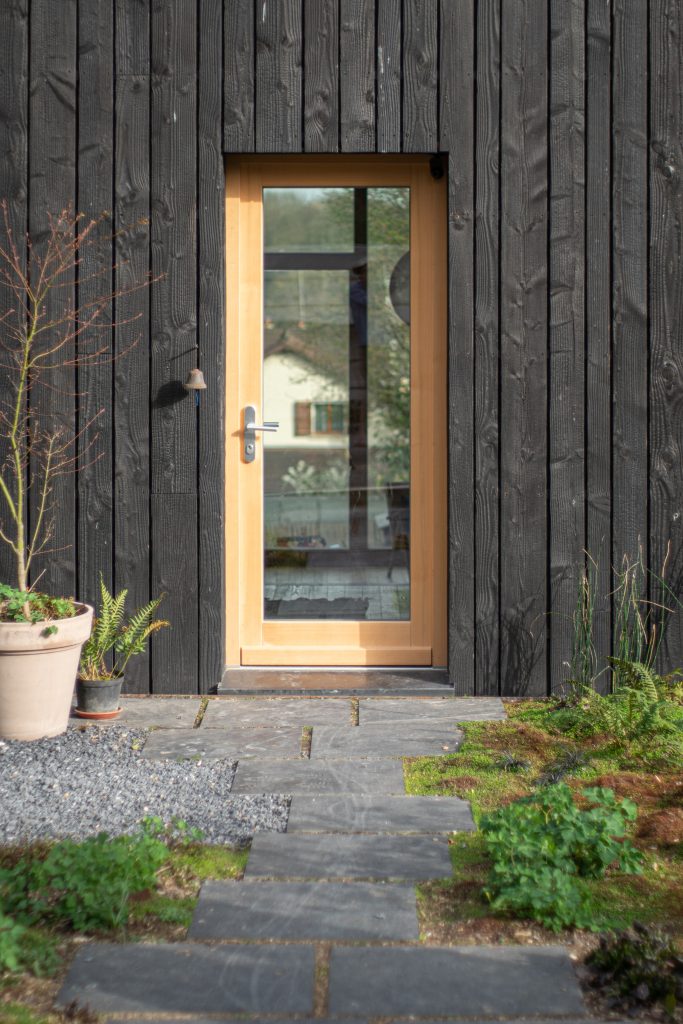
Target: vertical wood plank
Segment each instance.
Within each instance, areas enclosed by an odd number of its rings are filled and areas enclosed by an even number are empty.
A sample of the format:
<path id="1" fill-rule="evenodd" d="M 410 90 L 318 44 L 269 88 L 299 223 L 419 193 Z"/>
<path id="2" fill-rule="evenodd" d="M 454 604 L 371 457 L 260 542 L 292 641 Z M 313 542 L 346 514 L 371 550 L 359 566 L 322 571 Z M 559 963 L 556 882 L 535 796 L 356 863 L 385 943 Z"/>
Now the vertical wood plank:
<path id="1" fill-rule="evenodd" d="M 373 152 L 376 146 L 375 113 L 375 0 L 340 0 L 340 99 L 341 151 L 346 152 Z"/>
<path id="2" fill-rule="evenodd" d="M 156 593 L 163 593 L 167 595 L 162 607 L 164 615 L 171 623 L 171 628 L 162 630 L 155 636 L 151 654 L 153 693 L 197 693 L 198 636 L 197 543 L 197 494 L 174 494 L 152 495 L 152 521 L 156 542 L 153 547 L 152 574 Z"/>
<path id="3" fill-rule="evenodd" d="M 683 592 L 683 481 L 681 475 L 683 460 L 683 352 L 681 346 L 681 326 L 683 322 L 683 109 L 683 17 L 678 0 L 652 0 L 650 8 L 650 66 L 652 70 L 650 115 L 650 156 L 651 210 L 650 267 L 651 357 L 650 424 L 651 451 L 650 512 L 651 566 L 658 571 L 666 554 L 667 543 L 671 540 L 671 561 L 667 580 L 679 597 Z M 679 613 L 671 618 L 661 657 L 661 669 L 667 672 L 683 663 L 683 616 Z"/>
<path id="4" fill-rule="evenodd" d="M 304 50 L 304 151 L 309 152 L 337 152 L 339 147 L 339 0 L 305 0 L 304 23 L 305 27 Z"/>
<path id="5" fill-rule="evenodd" d="M 439 14 L 439 0 L 403 0 L 403 149 L 407 152 L 434 152 L 438 147 L 437 123 L 438 119 L 437 66 Z M 449 38 L 451 19 L 468 18 L 470 5 L 464 4 L 464 11 L 459 9 L 462 4 L 442 4 L 441 40 L 442 44 L 442 87 L 448 91 L 448 75 L 443 76 L 444 65 L 457 60 L 460 55 L 471 61 L 472 53 L 464 54 L 465 41 L 461 38 Z M 470 91 L 473 87 L 473 76 L 469 75 L 467 89 L 461 98 L 471 105 Z M 466 159 L 473 158 L 471 152 Z"/>
<path id="6" fill-rule="evenodd" d="M 112 199 L 113 177 L 113 80 L 114 66 L 113 11 L 110 0 L 92 0 L 79 6 L 78 133 L 78 209 L 87 218 L 100 222 L 95 232 L 96 248 L 83 251 L 79 270 L 78 303 L 82 305 L 113 289 Z M 100 574 L 108 587 L 112 587 L 113 553 L 113 460 L 114 454 L 111 358 L 114 354 L 112 329 L 94 330 L 79 339 L 79 346 L 84 352 L 102 351 L 105 359 L 79 368 L 77 409 L 81 456 L 78 478 L 78 588 L 80 596 L 92 603 L 98 600 Z M 111 323 L 112 306 L 102 312 L 102 323 Z"/>
<path id="7" fill-rule="evenodd" d="M 457 694 L 475 693 L 474 573 L 475 567 L 473 450 L 474 312 L 474 34 L 474 5 L 470 0 L 454 5 L 443 1 L 441 7 L 441 135 L 438 148 L 448 153 L 448 260 L 449 264 L 448 401 L 449 500 L 448 531 L 449 672 Z"/>
<path id="8" fill-rule="evenodd" d="M 152 15 L 151 188 L 152 221 L 151 225 L 152 271 L 164 278 L 151 287 L 152 343 L 151 368 L 152 415 L 151 459 L 152 481 L 152 594 L 165 593 L 165 614 L 173 627 L 152 650 L 153 688 L 177 692 L 184 687 L 197 690 L 197 493 L 197 414 L 193 399 L 182 387 L 187 374 L 197 361 L 196 161 L 197 139 L 196 108 L 196 7 L 177 0 L 156 0 Z M 191 675 L 188 667 L 194 657 Z"/>
<path id="9" fill-rule="evenodd" d="M 647 301 L 648 264 L 647 205 L 648 168 L 647 151 L 647 58 L 648 28 L 647 5 L 615 0 L 613 7 L 613 355 L 613 499 L 612 514 L 613 530 L 612 555 L 615 566 L 626 555 L 632 559 L 637 556 L 639 544 L 645 545 L 644 555 L 647 560 L 648 470 L 647 376 L 648 372 Z"/>
<path id="10" fill-rule="evenodd" d="M 27 225 L 28 180 L 28 120 L 29 88 L 28 45 L 29 41 L 28 0 L 18 0 L 5 11 L 4 31 L 0 35 L 0 194 L 7 202 L 9 223 L 15 244 L 25 265 L 25 237 Z M 16 576 L 13 554 L 6 544 L 0 542 L 0 581 L 13 582 Z M 0 370 L 0 402 L 4 403 L 11 393 L 6 371 Z M 10 307 L 10 296 L 2 289 L 0 295 L 3 311 Z M 0 470 L 4 466 L 7 451 L 0 438 Z M 3 506 L 0 515 L 0 528 L 7 530 Z"/>
<path id="11" fill-rule="evenodd" d="M 32 0 L 30 20 L 31 87 L 30 100 L 29 186 L 30 202 L 29 230 L 34 241 L 40 245 L 48 233 L 48 213 L 56 214 L 76 200 L 76 154 L 77 0 L 66 0 L 57 6 L 49 0 Z M 34 578 L 40 574 L 40 588 L 50 593 L 69 595 L 76 592 L 76 479 L 74 474 L 65 474 L 55 480 L 52 496 L 55 512 L 55 528 L 48 548 L 34 566 Z M 75 372 L 63 363 L 73 359 L 74 345 L 68 345 L 60 351 L 60 367 L 50 371 L 49 387 L 35 387 L 30 400 L 44 428 L 63 427 L 66 434 L 73 437 L 75 422 Z M 69 280 L 63 277 L 64 287 L 48 296 L 45 312 L 49 318 L 63 313 L 66 304 L 74 301 L 73 274 Z M 29 519 L 35 522 L 35 494 Z"/>
<path id="12" fill-rule="evenodd" d="M 476 616 L 475 689 L 476 694 L 498 694 L 500 686 L 499 572 L 499 287 L 500 231 L 499 203 L 500 169 L 500 0 L 479 0 L 477 25 L 476 194 L 476 302 L 474 399 L 475 407 L 475 602 Z"/>
<path id="13" fill-rule="evenodd" d="M 256 30 L 256 80 L 255 135 L 257 152 L 300 152 L 303 148 L 302 125 L 302 0 L 265 0 L 257 5 Z"/>
<path id="14" fill-rule="evenodd" d="M 501 552 L 501 669 L 504 694 L 540 694 L 546 691 L 547 489 L 547 134 L 547 8 L 545 0 L 506 0 L 502 7 L 502 52 L 501 281 Z"/>
<path id="15" fill-rule="evenodd" d="M 549 167 L 550 173 L 550 313 L 549 336 L 550 362 L 549 424 L 550 550 L 550 586 L 551 600 L 549 682 L 551 690 L 558 690 L 567 676 L 567 666 L 572 650 L 572 617 L 576 604 L 578 582 L 584 565 L 585 533 L 584 442 L 585 326 L 584 293 L 585 264 L 584 249 L 584 132 L 585 128 L 584 95 L 585 12 L 583 0 L 552 0 L 550 7 L 551 50 Z"/>
<path id="16" fill-rule="evenodd" d="M 377 53 L 376 57 L 377 101 L 376 105 L 377 131 L 377 151 L 383 153 L 401 152 L 402 126 L 401 83 L 402 79 L 401 49 L 402 27 L 402 7 L 393 0 L 376 0 L 377 12 Z"/>
<path id="17" fill-rule="evenodd" d="M 221 146 L 221 46 L 222 0 L 201 0 L 199 28 L 198 121 L 197 193 L 198 197 L 199 312 L 198 325 L 199 363 L 207 375 L 209 385 L 202 398 L 199 416 L 199 691 L 207 692 L 221 681 L 224 664 L 224 571 L 225 380 L 224 263 L 225 240 L 223 207 L 225 178 Z"/>
<path id="18" fill-rule="evenodd" d="M 611 392 L 611 9 L 603 0 L 587 0 L 586 81 L 586 523 L 587 551 L 594 565 L 596 601 L 594 620 L 594 643 L 603 661 L 611 649 L 611 601 L 609 595 L 612 589 L 611 516 L 611 453 L 612 443 L 610 398 Z M 608 680 L 602 676 L 601 687 Z"/>
<path id="19" fill-rule="evenodd" d="M 223 138 L 224 150 L 229 153 L 247 153 L 254 151 L 254 107 L 255 101 L 254 56 L 255 39 L 254 32 L 254 0 L 233 0 L 224 5 L 224 54 Z"/>
<path id="20" fill-rule="evenodd" d="M 114 576 L 117 589 L 128 587 L 131 607 L 139 607 L 149 600 L 150 554 L 150 293 L 142 289 L 116 300 L 115 314 L 118 324 L 115 332 L 116 360 L 114 367 L 114 445 L 115 461 Z M 150 264 L 150 179 L 149 156 L 150 124 L 150 80 L 148 75 L 118 77 L 116 84 L 116 129 L 115 197 L 117 289 L 125 290 L 148 275 Z M 149 651 L 131 661 L 126 673 L 125 686 L 127 692 L 149 693 Z"/>
<path id="21" fill-rule="evenodd" d="M 146 75 L 150 73 L 150 0 L 114 0 L 116 35 L 116 72 L 117 76 L 132 75 Z"/>

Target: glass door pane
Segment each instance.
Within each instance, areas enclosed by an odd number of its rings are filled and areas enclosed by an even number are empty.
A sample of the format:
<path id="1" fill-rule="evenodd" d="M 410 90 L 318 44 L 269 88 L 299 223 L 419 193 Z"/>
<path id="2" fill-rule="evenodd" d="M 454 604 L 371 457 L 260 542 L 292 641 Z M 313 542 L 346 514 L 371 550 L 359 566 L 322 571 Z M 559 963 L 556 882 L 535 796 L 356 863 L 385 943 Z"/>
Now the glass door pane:
<path id="1" fill-rule="evenodd" d="M 370 188 L 264 188 L 264 418 L 280 421 L 279 431 L 264 435 L 265 581 L 265 619 L 409 620 L 410 612 L 410 189 L 402 187 Z"/>

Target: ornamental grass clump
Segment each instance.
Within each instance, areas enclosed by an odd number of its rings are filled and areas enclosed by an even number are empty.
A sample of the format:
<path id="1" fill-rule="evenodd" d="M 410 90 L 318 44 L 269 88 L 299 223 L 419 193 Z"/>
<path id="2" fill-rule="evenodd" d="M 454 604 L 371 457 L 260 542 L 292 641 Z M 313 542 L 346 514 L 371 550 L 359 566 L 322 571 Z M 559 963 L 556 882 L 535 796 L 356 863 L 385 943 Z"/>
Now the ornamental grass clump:
<path id="1" fill-rule="evenodd" d="M 481 827 L 492 866 L 484 894 L 494 909 L 535 920 L 556 932 L 567 927 L 595 928 L 586 879 L 603 878 L 610 867 L 632 875 L 642 873 L 642 855 L 625 836 L 637 813 L 636 805 L 628 799 L 618 800 L 612 790 L 597 787 L 584 790 L 582 795 L 589 806 L 579 807 L 571 790 L 565 783 L 541 788 L 532 795 L 518 800 L 484 818 Z"/>

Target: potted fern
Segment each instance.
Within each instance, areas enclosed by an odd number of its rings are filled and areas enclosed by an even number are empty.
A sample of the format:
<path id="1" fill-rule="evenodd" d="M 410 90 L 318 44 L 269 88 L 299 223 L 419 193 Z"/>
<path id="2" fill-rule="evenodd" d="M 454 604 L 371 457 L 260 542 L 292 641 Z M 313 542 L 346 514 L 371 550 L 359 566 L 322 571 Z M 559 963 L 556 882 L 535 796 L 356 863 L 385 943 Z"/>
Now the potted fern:
<path id="1" fill-rule="evenodd" d="M 76 686 L 76 716 L 91 719 L 113 719 L 121 713 L 120 696 L 124 680 L 126 667 L 131 657 L 143 653 L 151 635 L 170 624 L 166 621 L 153 618 L 162 598 L 154 599 L 130 616 L 126 616 L 125 605 L 128 591 L 124 588 L 115 596 L 110 593 L 103 579 L 100 579 L 100 608 L 90 637 L 83 646 Z"/>

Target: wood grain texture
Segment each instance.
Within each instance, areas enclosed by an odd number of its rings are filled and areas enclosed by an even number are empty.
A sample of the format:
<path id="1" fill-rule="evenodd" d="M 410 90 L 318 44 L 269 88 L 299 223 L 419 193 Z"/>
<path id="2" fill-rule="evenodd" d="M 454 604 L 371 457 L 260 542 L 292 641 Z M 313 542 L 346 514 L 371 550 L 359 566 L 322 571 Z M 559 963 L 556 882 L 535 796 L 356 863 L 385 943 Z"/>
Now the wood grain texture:
<path id="1" fill-rule="evenodd" d="M 585 132 L 584 91 L 585 17 L 584 0 L 552 0 L 549 8 L 551 49 L 549 168 L 550 172 L 550 253 L 549 257 L 550 299 L 549 347 L 550 359 L 549 410 L 550 562 L 550 643 L 549 682 L 551 690 L 559 690 L 567 676 L 567 667 L 572 647 L 572 617 L 576 604 L 578 583 L 584 567 L 585 533 L 584 433 L 585 300 L 584 142 Z"/>
<path id="2" fill-rule="evenodd" d="M 476 180 L 476 256 L 474 413 L 475 417 L 475 619 L 476 623 L 475 690 L 476 694 L 498 694 L 500 686 L 499 575 L 499 460 L 500 448 L 499 425 L 499 302 L 500 218 L 499 214 L 500 160 L 500 0 L 481 0 L 478 7 L 477 35 Z"/>
<path id="3" fill-rule="evenodd" d="M 650 564 L 656 571 L 663 563 L 667 546 L 671 541 L 671 560 L 667 580 L 679 597 L 683 591 L 683 482 L 681 476 L 683 461 L 683 352 L 681 344 L 681 327 L 683 321 L 683 20 L 680 4 L 674 0 L 652 0 L 650 7 L 650 65 L 654 70 L 651 86 L 650 119 L 650 328 L 651 361 L 650 420 Z M 662 670 L 667 670 L 683 663 L 683 619 L 679 613 L 671 618 L 661 657 Z"/>
<path id="4" fill-rule="evenodd" d="M 473 450 L 474 310 L 474 115 L 473 92 L 474 70 L 474 3 L 466 2 L 455 5 L 444 2 L 441 8 L 441 132 L 438 148 L 450 154 L 448 165 L 448 260 L 449 264 L 448 369 L 449 388 L 448 425 L 449 481 L 458 481 L 457 489 L 450 483 L 448 507 L 448 571 L 449 672 L 457 694 L 475 693 L 475 566 Z"/>
<path id="5" fill-rule="evenodd" d="M 208 376 L 209 386 L 202 397 L 198 421 L 199 621 L 199 692 L 207 692 L 220 682 L 224 666 L 224 575 L 225 381 L 224 255 L 225 243 L 223 208 L 225 178 L 221 147 L 221 0 L 203 0 L 200 10 L 199 36 L 197 193 L 198 203 L 199 315 L 198 326 L 199 364 Z"/>
<path id="6" fill-rule="evenodd" d="M 96 249 L 84 250 L 79 271 L 78 304 L 83 305 L 113 290 L 112 195 L 113 182 L 114 36 L 113 11 L 110 0 L 92 0 L 79 6 L 78 141 L 78 209 L 88 218 L 99 222 L 95 233 Z M 112 384 L 113 330 L 106 327 L 90 331 L 78 341 L 83 352 L 102 352 L 102 358 L 79 369 L 77 411 L 79 431 L 81 435 L 81 464 L 78 476 L 78 593 L 92 604 L 98 598 L 100 575 L 110 589 L 113 584 L 113 465 L 114 453 Z M 113 311 L 111 303 L 100 315 L 103 325 L 111 324 Z"/>
<path id="7" fill-rule="evenodd" d="M 152 14 L 151 183 L 151 241 L 153 273 L 164 277 L 152 286 L 151 301 L 152 332 L 151 373 L 152 417 L 151 452 L 152 498 L 151 506 L 152 594 L 165 593 L 164 615 L 173 624 L 152 650 L 152 690 L 164 679 L 163 687 L 175 692 L 182 686 L 197 688 L 198 647 L 197 624 L 197 411 L 191 395 L 182 386 L 189 370 L 197 364 L 197 275 L 196 232 L 197 202 L 196 17 L 181 0 L 156 1 Z"/>
<path id="8" fill-rule="evenodd" d="M 640 544 L 647 546 L 648 444 L 647 402 L 648 346 L 647 288 L 648 284 L 647 182 L 648 174 L 647 141 L 647 49 L 648 23 L 646 6 L 615 0 L 613 7 L 612 101 L 613 105 L 613 356 L 612 360 L 613 464 L 612 553 L 614 565 L 620 565 L 623 557 L 636 558 Z"/>
<path id="9" fill-rule="evenodd" d="M 587 0 L 586 77 L 586 433 L 586 525 L 587 551 L 594 564 L 596 603 L 594 618 L 594 641 L 603 658 L 611 648 L 611 602 L 608 596 L 612 591 L 611 514 L 612 498 L 611 465 L 612 436 L 611 423 L 611 58 L 611 17 L 609 7 L 601 0 Z M 607 676 L 600 677 L 605 685 Z"/>
<path id="10" fill-rule="evenodd" d="M 27 179 L 28 166 L 29 50 L 29 0 L 19 0 L 6 8 L 4 29 L 0 36 L 0 195 L 7 203 L 9 224 L 13 237 L 25 268 L 25 237 L 27 225 L 28 184 Z M 13 581 L 15 574 L 13 554 L 3 542 L 0 546 L 0 581 Z M 0 403 L 10 396 L 9 380 L 4 370 L 0 369 Z M 0 468 L 5 465 L 7 450 L 4 439 L 0 436 Z M 0 528 L 8 532 L 4 507 L 0 505 Z M 0 296 L 3 308 L 8 308 L 9 297 L 2 288 Z"/>
<path id="11" fill-rule="evenodd" d="M 114 578 L 116 588 L 128 587 L 131 607 L 138 607 L 150 600 L 150 292 L 145 289 L 117 299 L 115 313 L 118 324 L 115 334 L 116 360 L 114 367 L 114 483 L 115 505 L 114 530 Z M 150 116 L 150 77 L 145 75 L 118 77 L 116 84 L 115 156 L 115 199 L 117 288 L 126 290 L 146 277 L 150 268 L 150 170 L 149 166 Z M 149 693 L 150 684 L 150 661 L 147 652 L 132 660 L 126 672 L 125 688 L 127 692 Z"/>
<path id="12" fill-rule="evenodd" d="M 304 151 L 309 152 L 338 152 L 339 145 L 339 0 L 305 0 L 304 17 L 305 32 L 304 45 Z"/>
<path id="13" fill-rule="evenodd" d="M 376 147 L 375 114 L 375 0 L 340 0 L 340 95 L 341 151 L 346 152 L 373 152 Z"/>
<path id="14" fill-rule="evenodd" d="M 152 561 L 152 593 L 166 595 L 163 606 L 164 617 L 170 620 L 171 627 L 160 631 L 152 640 L 151 661 L 152 693 L 197 693 L 198 640 L 197 537 L 197 494 L 178 494 L 152 495 L 151 511 L 156 542 L 153 546 Z"/>
<path id="15" fill-rule="evenodd" d="M 303 54 L 302 31 L 303 0 L 265 0 L 257 5 L 256 28 L 256 78 L 255 135 L 257 152 L 300 152 L 303 146 L 302 129 L 302 64 Z"/>
<path id="16" fill-rule="evenodd" d="M 547 462 L 547 163 L 547 8 L 544 0 L 506 0 L 502 7 L 502 105 L 501 344 L 501 514 L 501 668 L 503 693 L 533 694 L 546 692 L 547 489 L 546 484 Z"/>
<path id="17" fill-rule="evenodd" d="M 376 77 L 377 85 L 376 108 L 376 148 L 379 153 L 401 152 L 402 124 L 401 85 L 402 77 L 401 52 L 402 24 L 402 7 L 393 0 L 376 0 L 376 19 L 377 29 L 376 52 Z"/>
<path id="18" fill-rule="evenodd" d="M 254 72 L 255 37 L 254 32 L 254 0 L 233 0 L 224 5 L 224 45 L 223 60 L 224 68 L 223 89 L 223 146 L 226 153 L 253 152 L 255 143 L 254 128 L 255 83 Z"/>
<path id="19" fill-rule="evenodd" d="M 150 0 L 114 0 L 116 36 L 115 44 L 116 60 L 116 72 L 117 76 L 130 75 L 148 75 L 150 71 Z M 90 0 L 83 6 L 86 11 Z"/>
<path id="20" fill-rule="evenodd" d="M 403 149 L 407 152 L 434 152 L 438 147 L 438 113 L 437 68 L 439 13 L 439 0 L 403 0 Z M 442 95 L 449 92 L 450 63 L 471 62 L 474 50 L 467 51 L 463 40 L 451 35 L 453 21 L 465 21 L 470 26 L 468 36 L 473 43 L 472 14 L 469 3 L 442 3 L 441 48 L 442 59 L 441 72 Z M 463 97 L 469 107 L 472 103 L 471 89 L 473 78 L 471 72 L 463 84 Z M 471 141 L 467 159 L 472 160 Z M 445 66 L 448 73 L 442 74 Z"/>
<path id="21" fill-rule="evenodd" d="M 58 6 L 48 0 L 32 0 L 30 21 L 31 83 L 30 99 L 29 186 L 30 201 L 29 228 L 33 240 L 39 247 L 48 232 L 48 213 L 59 215 L 61 210 L 76 202 L 76 156 L 77 0 L 66 0 Z M 72 473 L 56 478 L 52 494 L 53 507 L 58 513 L 54 518 L 54 530 L 48 549 L 33 566 L 33 579 L 40 575 L 40 588 L 52 593 L 69 595 L 76 593 L 76 479 Z M 34 387 L 30 403 L 45 430 L 63 429 L 65 436 L 73 437 L 75 424 L 75 400 L 76 382 L 73 367 L 62 365 L 73 358 L 74 345 L 67 345 L 60 353 L 61 366 L 49 372 L 49 386 Z M 46 301 L 47 318 L 63 314 L 66 304 L 74 302 L 74 278 L 73 274 L 62 278 L 64 287 L 52 292 Z M 32 496 L 29 520 L 35 522 L 35 491 Z"/>

